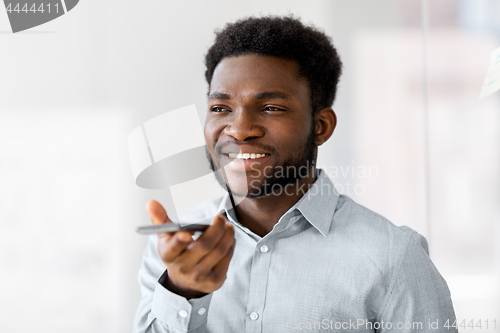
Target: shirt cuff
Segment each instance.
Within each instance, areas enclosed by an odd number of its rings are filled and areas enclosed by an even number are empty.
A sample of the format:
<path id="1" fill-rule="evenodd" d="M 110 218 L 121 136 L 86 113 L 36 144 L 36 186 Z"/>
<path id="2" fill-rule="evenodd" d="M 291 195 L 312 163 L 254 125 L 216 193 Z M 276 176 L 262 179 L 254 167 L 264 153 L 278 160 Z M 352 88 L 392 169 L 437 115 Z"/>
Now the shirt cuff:
<path id="1" fill-rule="evenodd" d="M 188 332 L 206 324 L 207 317 L 210 303 L 213 294 L 211 293 L 199 298 L 195 298 L 188 300 L 184 297 L 176 294 L 168 290 L 161 284 L 157 281 L 154 293 L 151 313 L 160 321 L 165 325 L 177 331 Z"/>

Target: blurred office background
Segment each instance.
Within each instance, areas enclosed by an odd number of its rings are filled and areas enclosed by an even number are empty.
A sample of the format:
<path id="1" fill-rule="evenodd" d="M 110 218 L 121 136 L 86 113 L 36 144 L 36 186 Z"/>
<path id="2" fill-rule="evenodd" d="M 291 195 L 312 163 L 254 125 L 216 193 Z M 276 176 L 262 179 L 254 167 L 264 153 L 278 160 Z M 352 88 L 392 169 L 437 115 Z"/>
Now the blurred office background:
<path id="1" fill-rule="evenodd" d="M 88 333 L 130 332 L 138 295 L 137 272 L 146 238 L 133 233 L 136 226 L 150 222 L 143 205 L 152 198 L 164 202 L 164 191 L 140 189 L 134 183 L 127 150 L 127 134 L 144 121 L 168 111 L 195 103 L 203 123 L 205 110 L 204 54 L 214 38 L 213 30 L 247 15 L 292 14 L 330 34 L 344 62 L 344 71 L 335 105 L 339 124 L 331 140 L 320 148 L 319 164 L 324 167 L 341 192 L 390 219 L 395 225 L 408 225 L 429 239 L 431 258 L 448 283 L 459 323 L 482 320 L 483 328 L 464 328 L 460 332 L 500 332 L 500 91 L 479 101 L 479 95 L 490 61 L 490 53 L 500 46 L 500 2 L 493 0 L 383 0 L 183 1 L 81 1 L 71 12 L 47 24 L 12 35 L 5 10 L 0 10 L 0 332 L 59 332 Z"/>

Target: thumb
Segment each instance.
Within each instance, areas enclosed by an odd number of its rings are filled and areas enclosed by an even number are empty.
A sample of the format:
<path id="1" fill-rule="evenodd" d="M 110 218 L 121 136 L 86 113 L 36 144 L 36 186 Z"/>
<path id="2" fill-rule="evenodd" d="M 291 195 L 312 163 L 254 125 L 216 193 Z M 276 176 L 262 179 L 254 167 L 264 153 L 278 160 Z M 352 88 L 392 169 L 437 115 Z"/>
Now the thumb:
<path id="1" fill-rule="evenodd" d="M 146 206 L 146 210 L 147 212 L 150 216 L 151 220 L 153 223 L 153 225 L 160 225 L 166 223 L 172 223 L 172 222 L 168 216 L 165 209 L 164 208 L 161 204 L 154 200 L 151 200 L 147 202 Z"/>

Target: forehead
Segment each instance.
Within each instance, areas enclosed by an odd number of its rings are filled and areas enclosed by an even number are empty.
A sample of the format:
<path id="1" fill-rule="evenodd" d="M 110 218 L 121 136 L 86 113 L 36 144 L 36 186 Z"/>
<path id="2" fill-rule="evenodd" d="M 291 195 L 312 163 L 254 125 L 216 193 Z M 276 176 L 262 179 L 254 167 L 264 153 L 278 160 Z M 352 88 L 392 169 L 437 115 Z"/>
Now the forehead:
<path id="1" fill-rule="evenodd" d="M 210 92 L 221 92 L 233 94 L 240 94 L 246 91 L 256 93 L 266 91 L 282 91 L 295 96 L 301 96 L 307 97 L 309 93 L 307 81 L 299 76 L 299 64 L 295 61 L 275 57 L 252 54 L 248 54 L 235 57 L 228 57 L 223 59 L 216 67 L 211 83 Z"/>

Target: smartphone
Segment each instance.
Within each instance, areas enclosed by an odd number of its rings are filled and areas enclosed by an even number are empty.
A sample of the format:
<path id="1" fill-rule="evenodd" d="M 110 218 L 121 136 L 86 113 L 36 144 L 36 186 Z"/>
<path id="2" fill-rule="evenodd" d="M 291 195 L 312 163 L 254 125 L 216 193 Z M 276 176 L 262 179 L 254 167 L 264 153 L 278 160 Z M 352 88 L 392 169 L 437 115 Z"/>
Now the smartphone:
<path id="1" fill-rule="evenodd" d="M 166 224 L 159 225 L 147 226 L 143 226 L 137 227 L 136 232 L 142 234 L 151 234 L 168 232 L 187 231 L 203 231 L 208 228 L 209 224 L 199 223 L 186 224 L 182 225 L 178 223 L 164 223 Z"/>

